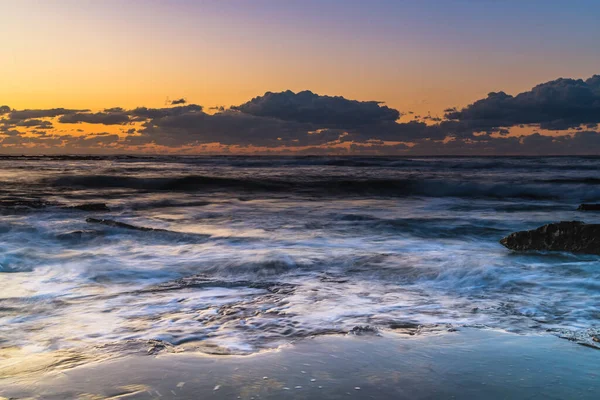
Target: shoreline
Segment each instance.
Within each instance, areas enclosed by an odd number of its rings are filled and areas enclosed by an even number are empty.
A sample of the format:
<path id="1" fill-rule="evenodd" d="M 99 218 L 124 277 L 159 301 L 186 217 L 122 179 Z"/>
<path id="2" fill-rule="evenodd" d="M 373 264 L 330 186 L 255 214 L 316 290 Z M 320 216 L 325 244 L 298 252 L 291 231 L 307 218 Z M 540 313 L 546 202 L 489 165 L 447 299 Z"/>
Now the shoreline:
<path id="1" fill-rule="evenodd" d="M 57 372 L 24 378 L 0 379 L 0 398 L 41 398 L 46 399 L 79 398 L 99 399 L 106 398 L 148 399 L 156 398 L 273 399 L 283 398 L 306 399 L 332 399 L 352 397 L 357 399 L 448 398 L 596 398 L 600 390 L 600 373 L 597 369 L 599 353 L 595 350 L 551 335 L 522 335 L 496 331 L 467 328 L 456 332 L 418 336 L 407 336 L 394 334 L 354 336 L 323 336 L 302 340 L 275 350 L 243 356 L 214 356 L 189 352 L 154 355 L 133 355 L 98 361 Z"/>

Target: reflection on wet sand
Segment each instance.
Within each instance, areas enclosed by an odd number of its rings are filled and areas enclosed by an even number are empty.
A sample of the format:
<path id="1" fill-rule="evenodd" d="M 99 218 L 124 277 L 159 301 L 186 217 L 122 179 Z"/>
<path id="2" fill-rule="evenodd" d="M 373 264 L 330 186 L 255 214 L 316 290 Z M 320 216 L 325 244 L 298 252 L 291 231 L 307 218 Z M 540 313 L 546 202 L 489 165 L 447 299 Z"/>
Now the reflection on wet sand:
<path id="1" fill-rule="evenodd" d="M 535 337 L 488 331 L 466 329 L 459 332 L 408 338 L 394 335 L 372 336 L 328 336 L 306 340 L 274 350 L 246 356 L 210 356 L 199 353 L 175 353 L 154 355 L 132 355 L 111 360 L 99 360 L 73 369 L 53 368 L 48 360 L 29 370 L 30 374 L 8 377 L 0 381 L 0 396 L 23 398 L 57 399 L 70 398 L 93 399 L 119 398 L 138 399 L 175 398 L 188 399 L 206 398 L 223 399 L 332 399 L 349 398 L 362 399 L 497 398 L 557 399 L 564 398 L 595 399 L 600 389 L 600 374 L 597 370 L 597 351 L 549 336 Z M 40 374 L 43 367 L 49 367 L 48 371 Z"/>

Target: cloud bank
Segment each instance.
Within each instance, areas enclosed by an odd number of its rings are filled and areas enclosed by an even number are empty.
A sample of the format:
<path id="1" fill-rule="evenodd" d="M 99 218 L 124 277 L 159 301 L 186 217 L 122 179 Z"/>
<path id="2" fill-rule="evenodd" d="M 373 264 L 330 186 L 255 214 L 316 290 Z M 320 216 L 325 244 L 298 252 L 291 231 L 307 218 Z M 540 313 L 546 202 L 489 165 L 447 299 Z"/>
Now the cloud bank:
<path id="1" fill-rule="evenodd" d="M 513 96 L 502 92 L 495 92 L 461 109 L 447 108 L 444 118 L 414 117 L 408 122 L 401 122 L 402 113 L 377 101 L 359 101 L 337 96 L 320 95 L 310 91 L 266 93 L 242 104 L 229 107 L 211 107 L 207 113 L 202 106 L 188 103 L 184 98 L 171 101 L 169 107 L 159 108 L 140 107 L 132 109 L 113 107 L 96 112 L 63 108 L 14 110 L 7 106 L 0 106 L 0 147 L 5 151 L 99 152 L 112 153 L 177 151 L 202 152 L 210 145 L 213 151 L 234 152 L 369 154 L 447 154 L 451 155 L 600 154 L 600 74 L 586 80 L 559 79 L 536 86 L 530 90 Z M 108 130 L 118 129 L 121 134 L 109 133 L 86 134 L 86 127 L 104 127 Z M 78 125 L 77 134 L 66 134 L 64 126 Z M 525 128 L 529 134 L 515 134 Z"/>
<path id="2" fill-rule="evenodd" d="M 453 110 L 445 114 L 447 119 L 460 121 L 475 129 L 486 129 L 522 125 L 537 124 L 541 129 L 560 130 L 577 127 L 584 124 L 597 125 L 600 121 L 600 75 L 596 75 L 586 80 L 559 79 L 536 86 L 532 90 L 512 96 L 503 92 L 491 93 L 486 97 L 459 111 Z"/>

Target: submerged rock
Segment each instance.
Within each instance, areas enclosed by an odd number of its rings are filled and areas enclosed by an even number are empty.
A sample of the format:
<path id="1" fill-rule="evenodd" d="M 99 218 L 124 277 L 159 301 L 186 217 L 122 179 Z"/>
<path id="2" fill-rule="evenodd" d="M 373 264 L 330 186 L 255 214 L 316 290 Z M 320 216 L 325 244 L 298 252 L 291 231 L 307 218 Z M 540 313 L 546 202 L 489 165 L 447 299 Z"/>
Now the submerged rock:
<path id="1" fill-rule="evenodd" d="M 600 204 L 582 204 L 576 209 L 579 211 L 600 211 Z"/>
<path id="2" fill-rule="evenodd" d="M 111 211 L 105 203 L 85 203 L 87 204 L 82 204 L 73 206 L 65 207 L 68 209 L 72 209 L 86 211 L 92 212 L 103 211 Z"/>
<path id="3" fill-rule="evenodd" d="M 96 230 L 78 230 L 59 234 L 57 237 L 60 240 L 73 240 L 77 241 L 87 239 L 92 239 L 104 235 L 104 232 Z"/>
<path id="4" fill-rule="evenodd" d="M 399 322 L 393 322 L 389 324 L 389 328 L 399 332 L 399 333 L 403 333 L 408 334 L 412 336 L 419 332 L 421 328 L 420 324 L 408 321 L 401 321 Z"/>
<path id="5" fill-rule="evenodd" d="M 110 211 L 110 210 L 105 203 L 86 203 L 72 206 L 68 206 L 57 202 L 52 202 L 38 199 L 7 198 L 9 199 L 0 199 L 0 209 L 27 210 L 36 209 L 42 209 L 50 207 L 61 207 L 62 209 L 73 210 L 78 210 L 91 212 L 100 211 Z"/>
<path id="6" fill-rule="evenodd" d="M 102 224 L 107 226 L 140 231 L 169 232 L 163 229 L 158 229 L 146 227 L 142 227 L 129 224 L 113 220 L 107 219 L 87 218 L 86 221 L 88 223 Z"/>
<path id="7" fill-rule="evenodd" d="M 516 232 L 500 240 L 501 244 L 510 249 L 520 251 L 532 250 L 561 251 L 577 253 L 596 254 L 600 254 L 600 224 L 586 224 L 580 221 L 563 221 L 561 222 L 548 224 L 533 230 Z"/>
<path id="8" fill-rule="evenodd" d="M 351 329 L 348 333 L 352 335 L 360 336 L 365 335 L 379 335 L 379 332 L 377 328 L 366 325 L 367 326 L 356 326 Z"/>
<path id="9" fill-rule="evenodd" d="M 38 199 L 0 199 L 0 208 L 17 209 L 39 209 L 54 205 L 53 203 Z"/>

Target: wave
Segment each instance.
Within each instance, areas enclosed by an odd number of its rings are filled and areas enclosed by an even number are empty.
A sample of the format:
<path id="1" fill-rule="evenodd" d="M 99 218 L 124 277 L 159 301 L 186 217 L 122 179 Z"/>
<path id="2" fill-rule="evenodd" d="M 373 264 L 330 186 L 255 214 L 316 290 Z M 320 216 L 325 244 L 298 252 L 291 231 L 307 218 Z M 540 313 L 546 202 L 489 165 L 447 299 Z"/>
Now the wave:
<path id="1" fill-rule="evenodd" d="M 545 183 L 568 184 L 581 184 L 596 185 L 600 184 L 600 178 L 592 177 L 578 177 L 574 178 L 555 178 L 544 180 L 538 180 L 537 182 Z"/>
<path id="2" fill-rule="evenodd" d="M 289 193 L 304 194 L 313 196 L 358 195 L 400 197 L 415 196 L 430 197 L 489 198 L 501 199 L 506 198 L 517 198 L 533 200 L 554 200 L 568 198 L 584 201 L 600 198 L 600 189 L 578 188 L 566 190 L 558 184 L 506 182 L 500 183 L 485 183 L 470 181 L 431 179 L 399 179 L 387 178 L 383 179 L 343 178 L 330 177 L 325 179 L 308 179 L 300 177 L 290 178 L 264 178 L 222 177 L 195 175 L 168 177 L 137 177 L 110 175 L 74 175 L 60 177 L 46 183 L 65 188 L 107 189 L 120 188 L 147 191 L 175 191 L 190 192 L 199 191 L 273 193 Z"/>
<path id="3" fill-rule="evenodd" d="M 600 170 L 600 158 L 595 157 L 432 157 L 380 156 L 184 156 L 162 155 L 114 155 L 110 156 L 92 155 L 56 155 L 54 156 L 0 156 L 0 162 L 10 163 L 11 169 L 15 167 L 15 162 L 25 162 L 25 168 L 30 168 L 30 162 L 43 163 L 47 166 L 51 166 L 55 163 L 69 162 L 110 161 L 117 165 L 146 164 L 150 167 L 161 163 L 168 164 L 178 164 L 192 166 L 215 166 L 239 168 L 277 168 L 316 167 L 320 166 L 337 168 L 396 169 L 416 168 L 425 169 L 439 169 L 463 171 L 476 170 L 520 170 L 545 172 L 550 171 L 581 170 L 596 171 Z"/>
<path id="4" fill-rule="evenodd" d="M 401 218 L 378 218 L 373 216 L 361 214 L 345 214 L 333 219 L 360 227 L 361 231 L 370 230 L 374 233 L 379 233 L 390 232 L 396 235 L 406 234 L 413 237 L 426 238 L 460 238 L 471 237 L 479 239 L 483 237 L 490 237 L 495 238 L 510 233 L 511 229 L 498 224 L 490 225 L 481 220 L 469 220 L 450 218 L 417 218 L 413 217 Z M 322 227 L 336 227 L 332 222 L 328 225 L 322 223 Z"/>

